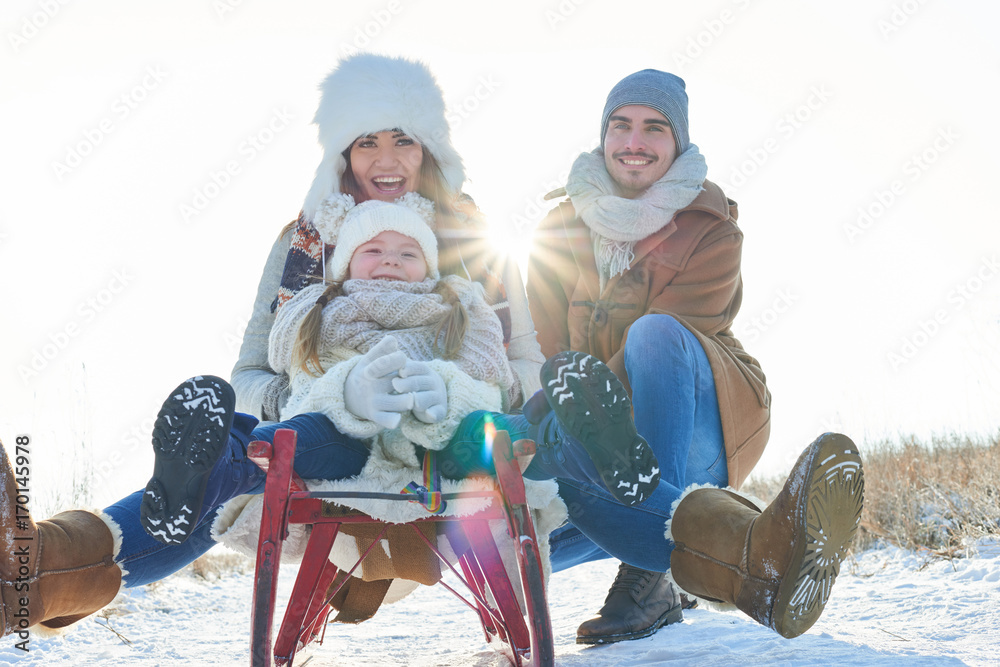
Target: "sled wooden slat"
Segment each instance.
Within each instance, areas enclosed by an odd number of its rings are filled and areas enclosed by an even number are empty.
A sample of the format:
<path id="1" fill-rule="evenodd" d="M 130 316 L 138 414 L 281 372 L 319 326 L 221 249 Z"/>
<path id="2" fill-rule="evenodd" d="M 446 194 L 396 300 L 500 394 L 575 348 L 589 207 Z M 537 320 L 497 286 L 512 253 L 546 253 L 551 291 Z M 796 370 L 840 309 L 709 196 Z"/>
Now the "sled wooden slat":
<path id="1" fill-rule="evenodd" d="M 294 431 L 282 429 L 275 434 L 273 448 L 260 443 L 254 453 L 268 459 L 269 465 L 265 486 L 265 496 L 268 500 L 263 509 L 256 565 L 251 632 L 251 666 L 256 667 L 272 667 L 272 626 L 282 543 L 287 535 L 287 508 L 290 491 L 293 461 L 297 435 Z"/>
<path id="2" fill-rule="evenodd" d="M 315 638 L 305 633 L 313 634 L 315 622 L 310 622 L 304 626 L 303 621 L 307 618 L 313 619 L 326 604 L 325 599 L 327 589 L 337 573 L 337 569 L 326 558 L 339 530 L 339 524 L 319 524 L 314 526 L 302 563 L 299 575 L 296 580 L 274 648 L 275 659 L 280 664 L 289 664 L 294 656 L 298 640 L 307 643 Z M 302 635 L 298 632 L 301 627 Z"/>
<path id="3" fill-rule="evenodd" d="M 516 465 L 496 465 L 497 475 L 502 495 L 505 500 L 509 535 L 514 536 L 521 581 L 523 586 L 527 617 L 530 624 L 530 642 L 531 654 L 536 664 L 554 664 L 554 640 L 545 592 L 538 541 L 530 515 L 520 470 Z M 507 431 L 497 434 L 494 444 L 494 457 L 501 457 L 510 461 L 516 461 L 516 456 L 535 454 L 535 443 L 529 440 L 519 440 L 511 445 Z M 508 452 L 497 453 L 498 448 L 506 447 Z"/>

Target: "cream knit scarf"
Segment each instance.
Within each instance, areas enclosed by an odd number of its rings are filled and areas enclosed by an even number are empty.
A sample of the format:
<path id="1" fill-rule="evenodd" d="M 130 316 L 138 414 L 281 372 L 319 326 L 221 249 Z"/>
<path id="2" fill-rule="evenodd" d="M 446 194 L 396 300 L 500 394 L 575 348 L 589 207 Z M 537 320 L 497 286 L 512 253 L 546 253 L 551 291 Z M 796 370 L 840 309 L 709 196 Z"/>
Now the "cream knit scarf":
<path id="1" fill-rule="evenodd" d="M 696 146 L 692 143 L 685 152 L 678 156 L 665 174 L 635 199 L 623 198 L 606 168 L 603 151 L 599 148 L 589 153 L 583 153 L 575 161 L 569 175 L 566 191 L 577 213 L 592 232 L 602 283 L 608 279 L 626 271 L 634 258 L 634 245 L 667 225 L 678 211 L 689 205 L 703 189 L 702 185 L 707 175 L 707 164 Z"/>
<path id="2" fill-rule="evenodd" d="M 343 283 L 344 294 L 331 300 L 323 309 L 319 349 L 320 360 L 347 348 L 363 355 L 390 333 L 396 338 L 399 347 L 410 359 L 424 361 L 434 359 L 434 335 L 441 321 L 452 309 L 435 290 L 437 280 L 428 279 L 414 283 L 378 280 L 348 280 Z M 444 280 L 456 291 L 468 314 L 468 328 L 457 357 L 451 360 L 464 372 L 475 379 L 498 384 L 506 391 L 513 383 L 513 376 L 507 360 L 500 321 L 486 303 L 477 285 L 456 276 L 446 276 Z M 270 362 L 275 370 L 287 370 L 291 364 L 291 353 L 301 322 L 325 289 L 321 283 L 303 289 L 279 309 L 270 337 Z"/>

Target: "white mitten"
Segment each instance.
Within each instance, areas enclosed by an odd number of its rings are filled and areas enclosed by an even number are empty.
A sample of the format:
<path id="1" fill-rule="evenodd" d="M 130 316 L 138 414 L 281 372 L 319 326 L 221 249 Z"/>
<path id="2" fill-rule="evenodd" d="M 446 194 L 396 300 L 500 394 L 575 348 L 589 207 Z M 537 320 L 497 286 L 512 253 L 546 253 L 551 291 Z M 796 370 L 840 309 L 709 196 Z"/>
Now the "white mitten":
<path id="1" fill-rule="evenodd" d="M 360 419 L 366 419 L 388 429 L 397 428 L 401 419 L 401 414 L 411 409 L 413 405 L 413 397 L 407 394 L 394 394 L 392 380 L 405 366 L 409 360 L 404 352 L 398 351 L 396 339 L 391 336 L 385 336 L 377 345 L 367 352 L 347 376 L 345 383 L 344 399 L 346 408 Z"/>
<path id="2" fill-rule="evenodd" d="M 446 416 L 448 403 L 446 385 L 442 377 L 425 363 L 411 360 L 398 372 L 398 377 L 392 380 L 392 387 L 401 394 L 408 394 L 413 396 L 413 404 L 412 411 L 415 418 L 426 423 L 436 423 Z"/>

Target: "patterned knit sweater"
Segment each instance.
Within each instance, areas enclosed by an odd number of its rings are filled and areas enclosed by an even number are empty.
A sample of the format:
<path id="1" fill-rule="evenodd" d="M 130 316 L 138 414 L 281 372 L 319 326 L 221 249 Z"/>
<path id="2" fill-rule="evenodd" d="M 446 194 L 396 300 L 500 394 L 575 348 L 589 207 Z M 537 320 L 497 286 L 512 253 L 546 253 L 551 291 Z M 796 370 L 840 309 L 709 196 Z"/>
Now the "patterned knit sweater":
<path id="1" fill-rule="evenodd" d="M 476 409 L 501 410 L 501 398 L 514 387 L 513 375 L 506 356 L 500 322 L 486 303 L 478 284 L 453 276 L 446 276 L 445 280 L 458 295 L 468 314 L 468 328 L 461 347 L 453 361 L 434 359 L 434 337 L 439 324 L 451 309 L 434 290 L 437 283 L 432 278 L 418 283 L 372 280 L 347 280 L 343 286 L 344 294 L 330 301 L 322 311 L 318 350 L 323 374 L 319 377 L 293 367 L 292 352 L 300 325 L 324 289 L 324 285 L 313 285 L 303 289 L 279 309 L 269 340 L 269 363 L 276 371 L 286 371 L 291 378 L 291 397 L 280 415 L 283 420 L 304 412 L 324 412 L 344 434 L 362 438 L 375 436 L 382 429 L 376 424 L 356 417 L 345 408 L 343 393 L 347 375 L 365 353 L 390 333 L 396 339 L 399 349 L 412 359 L 427 362 L 445 381 L 448 397 L 448 415 L 437 424 L 425 424 L 406 413 L 399 428 L 407 440 L 435 450 L 443 447 L 463 417 Z"/>

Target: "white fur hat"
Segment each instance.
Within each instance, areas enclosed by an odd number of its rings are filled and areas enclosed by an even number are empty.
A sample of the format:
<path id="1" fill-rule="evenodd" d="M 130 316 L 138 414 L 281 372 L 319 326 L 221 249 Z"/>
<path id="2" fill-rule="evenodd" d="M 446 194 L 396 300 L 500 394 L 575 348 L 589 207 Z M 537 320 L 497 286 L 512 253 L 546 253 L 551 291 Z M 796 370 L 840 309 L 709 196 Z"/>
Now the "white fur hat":
<path id="1" fill-rule="evenodd" d="M 463 162 L 451 143 L 449 126 L 445 117 L 445 105 L 442 93 L 429 69 L 421 62 L 369 53 L 360 53 L 343 59 L 321 84 L 321 100 L 314 119 L 324 155 L 303 206 L 305 218 L 312 221 L 320 204 L 330 195 L 340 192 L 340 179 L 347 166 L 342 153 L 359 137 L 369 133 L 398 128 L 428 149 L 438 163 L 445 182 L 456 196 L 460 191 L 465 178 Z"/>
<path id="2" fill-rule="evenodd" d="M 350 195 L 334 195 L 324 201 L 321 213 L 317 219 L 316 225 L 324 242 L 335 244 L 335 249 L 327 267 L 327 279 L 341 281 L 347 278 L 350 261 L 356 249 L 384 231 L 394 231 L 414 239 L 420 246 L 425 258 L 429 277 L 439 280 L 437 239 L 429 222 L 435 219 L 433 205 L 425 199 L 414 193 L 410 193 L 393 203 L 371 200 L 355 206 Z M 343 211 L 338 222 L 335 215 L 324 215 L 335 210 Z"/>

